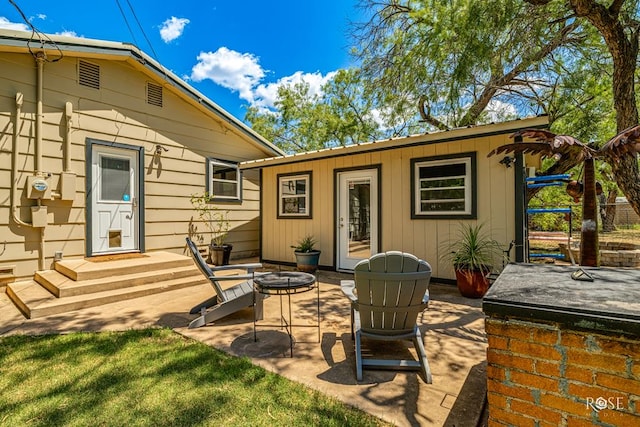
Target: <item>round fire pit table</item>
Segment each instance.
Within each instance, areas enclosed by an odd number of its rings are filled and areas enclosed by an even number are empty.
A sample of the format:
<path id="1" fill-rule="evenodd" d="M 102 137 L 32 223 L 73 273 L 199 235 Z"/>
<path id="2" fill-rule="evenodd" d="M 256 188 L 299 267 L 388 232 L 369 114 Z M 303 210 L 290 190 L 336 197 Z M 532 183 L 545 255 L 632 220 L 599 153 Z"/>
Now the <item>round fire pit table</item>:
<path id="1" fill-rule="evenodd" d="M 289 337 L 290 343 L 290 356 L 293 357 L 293 327 L 315 327 L 318 331 L 318 342 L 320 342 L 320 293 L 316 278 L 313 274 L 301 272 L 273 272 L 254 277 L 254 301 L 255 299 L 255 292 L 268 295 L 278 295 L 280 306 L 280 324 L 258 324 L 254 311 L 254 342 L 257 341 L 257 327 L 274 327 L 285 328 Z M 317 315 L 317 320 L 316 324 L 293 324 L 292 319 L 291 295 L 307 292 L 315 288 L 317 291 L 316 299 Z M 285 317 L 285 312 L 283 306 L 283 298 L 286 294 L 288 307 L 288 317 Z"/>

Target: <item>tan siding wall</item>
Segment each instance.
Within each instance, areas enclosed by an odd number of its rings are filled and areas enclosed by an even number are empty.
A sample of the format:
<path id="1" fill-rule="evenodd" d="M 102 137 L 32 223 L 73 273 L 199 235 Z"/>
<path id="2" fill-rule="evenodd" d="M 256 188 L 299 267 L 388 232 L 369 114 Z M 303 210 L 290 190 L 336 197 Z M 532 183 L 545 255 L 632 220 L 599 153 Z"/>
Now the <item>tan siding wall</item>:
<path id="1" fill-rule="evenodd" d="M 264 157 L 264 153 L 237 130 L 226 126 L 223 120 L 213 118 L 198 106 L 193 105 L 172 93 L 167 83 L 163 89 L 164 107 L 146 105 L 145 84 L 151 79 L 124 62 L 90 60 L 101 67 L 101 90 L 96 90 L 80 86 L 76 82 L 76 58 L 66 57 L 61 61 L 44 65 L 43 140 L 42 151 L 44 172 L 51 172 L 50 184 L 56 191 L 63 163 L 65 128 L 64 110 L 66 101 L 73 104 L 71 140 L 71 168 L 76 174 L 76 194 L 74 202 L 55 200 L 43 201 L 49 208 L 49 224 L 45 229 L 45 246 L 46 266 L 50 267 L 55 251 L 62 250 L 65 257 L 85 256 L 85 142 L 87 138 L 145 147 L 144 169 L 146 213 L 146 251 L 165 250 L 182 253 L 192 217 L 196 217 L 189 200 L 192 193 L 205 191 L 205 157 L 213 157 L 229 161 L 239 161 Z M 20 194 L 20 217 L 27 222 L 31 221 L 30 207 L 36 202 L 26 199 L 24 192 L 26 178 L 33 174 L 34 158 L 36 65 L 29 55 L 1 53 L 0 58 L 0 220 L 0 265 L 15 265 L 18 277 L 30 277 L 38 267 L 38 232 L 28 227 L 19 227 L 9 218 L 12 144 L 15 120 L 15 98 L 18 91 L 24 95 L 20 133 L 18 165 L 18 190 Z M 230 212 L 231 226 L 228 241 L 234 245 L 233 257 L 256 255 L 259 250 L 259 185 L 257 172 L 244 171 L 243 203 L 223 203 L 218 206 Z M 156 143 L 169 149 L 159 160 L 153 156 Z M 201 231 L 206 228 L 196 221 L 195 226 Z"/>
<path id="2" fill-rule="evenodd" d="M 454 273 L 449 263 L 440 260 L 447 241 L 456 236 L 460 220 L 437 220 L 411 219 L 411 179 L 410 160 L 416 158 L 471 152 L 477 152 L 478 220 L 464 222 L 484 223 L 491 235 L 506 247 L 515 236 L 514 211 L 514 168 L 507 169 L 499 163 L 500 157 L 486 158 L 487 153 L 495 147 L 510 142 L 507 134 L 425 145 L 399 148 L 267 167 L 263 168 L 263 243 L 262 258 L 282 262 L 296 262 L 291 247 L 302 235 L 313 233 L 319 240 L 318 248 L 322 250 L 320 265 L 335 266 L 334 253 L 334 226 L 335 194 L 334 171 L 341 168 L 364 167 L 377 164 L 381 164 L 381 223 L 381 251 L 400 250 L 413 253 L 431 263 L 435 277 L 454 279 Z M 277 219 L 277 174 L 312 170 L 312 199 L 313 219 Z"/>

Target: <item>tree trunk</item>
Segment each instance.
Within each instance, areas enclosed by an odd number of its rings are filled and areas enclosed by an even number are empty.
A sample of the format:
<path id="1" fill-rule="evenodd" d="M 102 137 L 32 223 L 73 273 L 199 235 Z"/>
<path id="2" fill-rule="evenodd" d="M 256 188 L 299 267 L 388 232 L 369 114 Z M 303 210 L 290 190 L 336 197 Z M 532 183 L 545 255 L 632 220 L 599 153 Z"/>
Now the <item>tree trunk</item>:
<path id="1" fill-rule="evenodd" d="M 613 63 L 613 100 L 616 113 L 616 124 L 618 133 L 630 127 L 638 124 L 638 113 L 634 86 L 635 80 L 636 62 L 638 58 L 638 29 L 631 26 L 626 27 L 620 16 L 620 11 L 623 5 L 624 1 L 614 1 L 609 8 L 594 0 L 569 0 L 570 5 L 579 17 L 584 17 L 597 29 L 602 36 L 611 55 Z M 640 214 L 640 175 L 636 156 L 626 155 L 618 159 L 608 159 L 618 185 L 627 198 L 636 213 Z"/>
<path id="2" fill-rule="evenodd" d="M 584 162 L 583 218 L 582 222 L 581 241 L 580 245 L 581 249 L 581 256 L 580 265 L 583 266 L 599 267 L 599 248 L 598 235 L 595 175 L 594 158 L 587 158 Z"/>

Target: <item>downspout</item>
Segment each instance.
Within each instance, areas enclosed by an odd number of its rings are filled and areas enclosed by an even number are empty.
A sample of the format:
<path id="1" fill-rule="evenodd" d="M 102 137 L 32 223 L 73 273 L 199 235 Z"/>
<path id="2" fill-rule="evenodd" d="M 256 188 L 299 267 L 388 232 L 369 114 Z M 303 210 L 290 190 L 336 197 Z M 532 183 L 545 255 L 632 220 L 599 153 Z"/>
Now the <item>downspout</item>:
<path id="1" fill-rule="evenodd" d="M 43 51 L 36 54 L 37 72 L 37 93 L 36 116 L 36 124 L 35 135 L 36 139 L 35 144 L 35 176 L 43 176 L 42 167 L 42 145 L 43 99 L 43 71 L 45 59 L 45 55 Z M 39 243 L 40 249 L 39 253 L 38 268 L 41 271 L 45 269 L 45 238 L 44 233 L 45 227 L 39 227 L 40 234 Z M 42 203 L 42 199 L 36 199 L 39 207 Z"/>
<path id="2" fill-rule="evenodd" d="M 71 102 L 66 102 L 65 105 L 66 131 L 65 137 L 64 160 L 64 172 L 72 172 L 71 169 L 71 125 L 73 109 L 73 106 Z"/>
<path id="3" fill-rule="evenodd" d="M 40 52 L 36 54 L 37 72 L 37 88 L 36 111 L 35 140 L 35 176 L 42 176 L 42 140 L 43 104 L 43 71 L 45 59 L 44 57 L 44 53 Z"/>
<path id="4" fill-rule="evenodd" d="M 32 227 L 32 224 L 22 221 L 17 211 L 17 204 L 15 198 L 18 192 L 16 186 L 17 188 L 18 150 L 19 132 L 22 125 L 22 116 L 21 118 L 23 101 L 23 94 L 19 92 L 16 95 L 16 117 L 14 127 L 13 139 L 12 156 L 11 183 L 11 208 L 12 218 L 14 222 L 21 226 Z"/>

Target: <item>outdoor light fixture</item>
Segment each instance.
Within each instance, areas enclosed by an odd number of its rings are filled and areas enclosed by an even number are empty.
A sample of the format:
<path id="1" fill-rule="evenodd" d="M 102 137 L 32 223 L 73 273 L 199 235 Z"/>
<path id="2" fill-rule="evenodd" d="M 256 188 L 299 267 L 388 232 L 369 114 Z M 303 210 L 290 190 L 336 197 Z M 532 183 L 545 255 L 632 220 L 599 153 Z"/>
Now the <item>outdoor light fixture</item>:
<path id="1" fill-rule="evenodd" d="M 507 156 L 506 156 L 498 163 L 505 165 L 506 168 L 510 168 L 512 163 L 515 162 L 515 158 Z"/>

